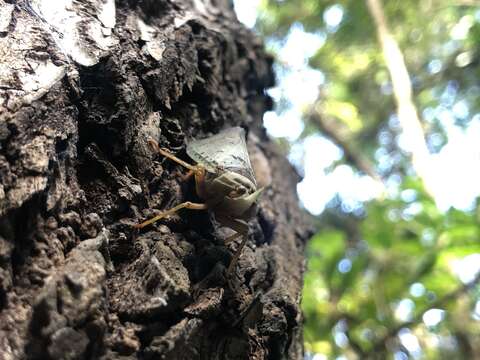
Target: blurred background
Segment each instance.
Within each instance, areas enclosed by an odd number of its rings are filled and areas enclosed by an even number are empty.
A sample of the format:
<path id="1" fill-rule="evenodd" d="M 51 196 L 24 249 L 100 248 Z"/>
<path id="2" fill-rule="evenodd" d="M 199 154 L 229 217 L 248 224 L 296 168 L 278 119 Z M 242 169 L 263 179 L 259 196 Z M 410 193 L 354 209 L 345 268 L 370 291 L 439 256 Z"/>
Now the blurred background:
<path id="1" fill-rule="evenodd" d="M 480 6 L 475 0 L 355 0 L 333 1 L 309 0 L 236 0 L 235 6 L 239 19 L 263 38 L 269 51 L 275 58 L 277 85 L 268 91 L 276 102 L 276 110 L 265 114 L 264 123 L 269 133 L 276 138 L 303 179 L 297 188 L 303 207 L 314 216 L 318 231 L 307 247 L 308 264 L 303 295 L 305 322 L 304 338 L 308 359 L 480 359 L 480 200 Z"/>

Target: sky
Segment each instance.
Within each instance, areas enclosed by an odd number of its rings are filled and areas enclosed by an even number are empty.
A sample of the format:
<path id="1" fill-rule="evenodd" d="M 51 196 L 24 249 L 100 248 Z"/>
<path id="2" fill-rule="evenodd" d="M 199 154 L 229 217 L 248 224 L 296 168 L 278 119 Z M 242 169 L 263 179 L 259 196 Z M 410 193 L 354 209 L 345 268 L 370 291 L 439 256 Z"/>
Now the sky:
<path id="1" fill-rule="evenodd" d="M 317 215 L 321 214 L 330 200 L 338 193 L 348 210 L 353 210 L 363 202 L 376 198 L 382 194 L 382 189 L 377 182 L 365 175 L 360 175 L 348 165 L 337 166 L 333 171 L 328 171 L 334 161 L 339 160 L 342 156 L 342 151 L 328 139 L 318 134 L 298 140 L 304 128 L 301 112 L 314 102 L 324 81 L 322 72 L 308 67 L 308 59 L 325 41 L 324 35 L 305 32 L 301 25 L 293 25 L 284 44 L 267 43 L 267 47 L 277 48 L 278 60 L 288 68 L 287 72 L 277 72 L 277 85 L 267 91 L 277 103 L 282 97 L 289 100 L 291 107 L 279 114 L 274 111 L 267 112 L 264 116 L 264 125 L 271 136 L 285 138 L 294 144 L 289 155 L 290 161 L 302 172 L 304 177 L 297 187 L 299 197 L 303 205 L 310 213 Z M 438 117 L 443 128 L 448 135 L 448 143 L 437 153 L 430 156 L 430 170 L 435 176 L 434 197 L 438 208 L 445 211 L 452 206 L 465 211 L 471 208 L 475 197 L 480 195 L 480 131 L 480 114 L 470 114 L 468 107 L 464 102 L 455 103 L 455 90 L 454 86 L 442 96 L 445 101 L 440 107 L 424 111 L 423 116 L 427 122 L 434 117 Z M 239 20 L 251 28 L 255 25 L 257 10 L 260 0 L 243 1 L 235 0 L 235 7 Z M 343 8 L 339 5 L 333 5 L 325 12 L 324 18 L 328 31 L 335 31 L 343 17 Z M 452 39 L 467 35 L 472 22 L 461 19 L 452 31 Z M 468 125 L 464 130 L 455 124 L 455 117 L 472 117 Z M 391 181 L 387 186 L 387 190 L 392 197 L 398 195 L 398 185 Z M 397 143 L 402 149 L 409 149 L 409 138 L 399 136 Z M 431 69 L 432 73 L 441 65 L 432 63 Z"/>

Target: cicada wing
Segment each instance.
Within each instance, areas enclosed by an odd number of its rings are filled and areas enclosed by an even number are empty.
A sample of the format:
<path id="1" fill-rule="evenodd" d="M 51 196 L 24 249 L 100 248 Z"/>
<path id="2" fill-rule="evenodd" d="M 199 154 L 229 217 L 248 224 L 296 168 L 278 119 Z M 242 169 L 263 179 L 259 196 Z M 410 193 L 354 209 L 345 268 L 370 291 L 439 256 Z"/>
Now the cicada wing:
<path id="1" fill-rule="evenodd" d="M 225 130 L 213 136 L 204 139 L 191 141 L 187 146 L 187 154 L 198 163 L 203 164 L 210 172 L 217 172 L 222 170 L 227 170 L 235 172 L 246 177 L 256 185 L 256 183 L 249 157 L 245 137 L 245 131 L 240 127 L 234 127 Z"/>

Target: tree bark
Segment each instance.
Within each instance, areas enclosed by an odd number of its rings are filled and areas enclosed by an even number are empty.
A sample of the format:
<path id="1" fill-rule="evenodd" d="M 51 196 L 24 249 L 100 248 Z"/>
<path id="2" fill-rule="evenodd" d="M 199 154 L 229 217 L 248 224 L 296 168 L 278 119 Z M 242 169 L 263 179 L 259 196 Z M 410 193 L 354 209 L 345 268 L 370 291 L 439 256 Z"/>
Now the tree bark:
<path id="1" fill-rule="evenodd" d="M 265 134 L 261 115 L 273 105 L 263 90 L 273 85 L 272 60 L 264 51 L 261 41 L 237 22 L 230 2 L 221 0 L 139 1 L 92 0 L 55 2 L 48 0 L 0 1 L 0 359 L 302 359 L 302 318 L 299 305 L 304 267 L 303 249 L 312 229 L 297 204 L 295 189 L 299 177 Z M 248 128 L 248 146 L 259 184 L 268 185 L 259 204 L 259 213 L 250 223 L 253 230 L 234 274 L 228 281 L 224 274 L 237 244 L 223 244 L 225 236 L 210 214 L 186 210 L 139 232 L 131 226 L 159 211 L 195 197 L 193 183 L 180 181 L 181 168 L 155 154 L 146 142 L 151 137 L 186 161 L 185 144 L 190 139 L 211 135 L 231 126 Z"/>

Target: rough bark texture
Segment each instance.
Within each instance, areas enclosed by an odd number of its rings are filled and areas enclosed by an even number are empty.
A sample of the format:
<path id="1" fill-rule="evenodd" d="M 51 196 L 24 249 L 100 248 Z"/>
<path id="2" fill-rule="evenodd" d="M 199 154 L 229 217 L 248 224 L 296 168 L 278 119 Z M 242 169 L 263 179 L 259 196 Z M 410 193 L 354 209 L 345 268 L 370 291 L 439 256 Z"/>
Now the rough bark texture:
<path id="1" fill-rule="evenodd" d="M 238 22 L 228 1 L 199 0 L 167 1 L 117 1 L 103 0 L 65 1 L 33 0 L 29 2 L 0 1 L 0 359 L 302 359 L 300 296 L 304 266 L 303 248 L 310 231 L 297 204 L 295 189 L 298 177 L 265 134 L 261 121 L 263 112 L 271 108 L 271 100 L 263 93 L 273 82 L 270 58 L 265 54 L 261 42 Z M 139 232 L 131 226 L 159 211 L 196 196 L 191 182 L 180 181 L 181 168 L 155 154 L 145 141 L 149 136 L 187 161 L 184 144 L 190 139 L 205 136 L 237 124 L 249 130 L 248 143 L 259 184 L 270 184 L 260 200 L 258 217 L 251 221 L 252 234 L 232 278 L 227 282 L 224 273 L 237 244 L 223 245 L 225 234 L 207 212 L 184 211 Z"/>

